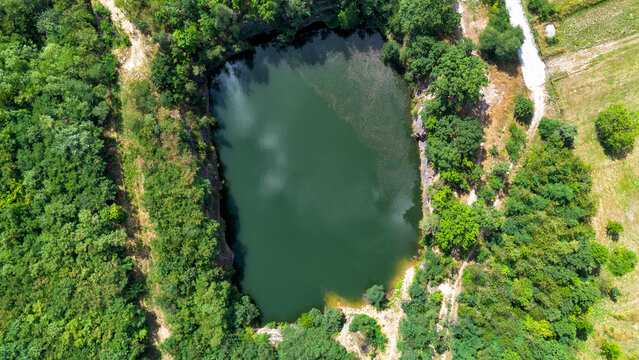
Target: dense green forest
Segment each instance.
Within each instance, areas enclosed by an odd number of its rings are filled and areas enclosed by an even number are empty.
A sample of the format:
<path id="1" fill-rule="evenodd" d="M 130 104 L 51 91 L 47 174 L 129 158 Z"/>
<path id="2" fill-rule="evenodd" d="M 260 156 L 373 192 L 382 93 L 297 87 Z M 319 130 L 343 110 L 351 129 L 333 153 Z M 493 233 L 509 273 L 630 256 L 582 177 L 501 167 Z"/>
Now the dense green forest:
<path id="1" fill-rule="evenodd" d="M 457 358 L 564 359 L 573 356 L 576 342 L 587 337 L 592 327 L 586 319 L 590 306 L 601 296 L 617 296 L 595 283 L 599 269 L 607 263 L 613 273 L 622 275 L 637 264 L 636 256 L 621 248 L 612 253 L 591 241 L 594 237 L 589 221 L 595 211 L 588 168 L 571 152 L 576 129 L 557 120 L 543 119 L 540 125 L 541 144 L 529 150 L 511 184 L 507 183 L 508 163 L 498 164 L 488 175 L 472 160 L 484 138 L 483 124 L 467 114 L 480 98 L 480 89 L 488 83 L 486 63 L 472 53 L 476 46 L 468 39 L 454 37 L 460 21 L 454 0 L 224 1 L 168 0 L 116 1 L 159 48 L 151 63 L 151 79 L 138 79 L 118 88 L 117 60 L 110 50 L 128 43 L 108 20 L 107 11 L 84 0 L 31 0 L 0 3 L 0 177 L 0 358 L 140 358 L 146 349 L 148 328 L 137 300 L 143 286 L 131 281 L 132 261 L 125 255 L 125 213 L 115 202 L 116 188 L 109 177 L 103 130 L 113 121 L 133 139 L 122 161 L 126 174 L 132 174 L 135 159 L 143 159 L 144 203 L 157 234 L 151 245 L 155 262 L 149 282 L 159 287 L 157 302 L 166 315 L 171 334 L 161 348 L 176 359 L 349 359 L 353 357 L 333 339 L 345 323 L 341 311 L 328 307 L 322 312 L 315 308 L 281 330 L 285 340 L 275 347 L 251 327 L 259 324 L 259 309 L 230 282 L 234 269 L 220 266 L 219 250 L 223 227 L 211 216 L 210 204 L 216 193 L 208 174 L 216 161 L 215 149 L 210 142 L 210 132 L 215 123 L 205 109 L 209 77 L 232 55 L 251 49 L 250 37 L 267 34 L 279 41 L 291 42 L 302 28 L 316 22 L 340 31 L 359 29 L 381 32 L 387 40 L 382 56 L 414 86 L 428 80 L 434 99 L 426 104 L 421 117 L 429 134 L 426 152 L 442 179 L 430 191 L 435 213 L 424 221 L 423 268 L 417 272 L 400 326 L 400 347 L 404 359 L 426 359 L 450 349 Z M 489 61 L 510 61 L 523 41 L 521 29 L 510 26 L 504 1 L 487 1 L 492 9 L 490 23 L 480 38 L 479 50 Z M 458 270 L 458 260 L 471 254 L 476 263 L 465 270 L 457 322 L 451 324 L 438 319 L 443 297 L 431 289 Z M 386 342 L 375 322 L 361 316 L 350 329 L 362 332 L 375 348 L 382 350 Z M 512 160 L 520 159 L 526 133 L 514 123 L 507 148 Z M 474 206 L 461 204 L 456 194 L 481 183 L 487 180 Z M 502 213 L 489 206 L 501 190 L 509 196 Z M 517 115 L 525 123 L 532 112 L 523 98 Z"/>
<path id="2" fill-rule="evenodd" d="M 569 149 L 547 142 L 532 149 L 509 189 L 501 231 L 491 234 L 481 248 L 477 263 L 469 268 L 464 275 L 464 293 L 460 296 L 459 323 L 455 330 L 454 353 L 462 359 L 498 358 L 566 359 L 573 354 L 576 341 L 587 337 L 591 327 L 585 317 L 591 306 L 600 295 L 594 278 L 603 261 L 596 253 L 591 241 L 595 236 L 588 219 L 596 212 L 590 196 L 591 182 L 588 169 Z"/>
<path id="3" fill-rule="evenodd" d="M 125 217 L 123 210 L 114 204 L 115 186 L 107 176 L 102 129 L 111 113 L 110 103 L 116 74 L 110 44 L 102 40 L 100 31 L 89 3 L 81 1 L 5 1 L 0 8 L 0 214 L 0 359 L 69 358 L 136 358 L 142 353 L 147 336 L 142 312 L 134 302 L 139 287 L 130 281 L 131 260 L 124 255 L 125 232 L 121 225 Z"/>

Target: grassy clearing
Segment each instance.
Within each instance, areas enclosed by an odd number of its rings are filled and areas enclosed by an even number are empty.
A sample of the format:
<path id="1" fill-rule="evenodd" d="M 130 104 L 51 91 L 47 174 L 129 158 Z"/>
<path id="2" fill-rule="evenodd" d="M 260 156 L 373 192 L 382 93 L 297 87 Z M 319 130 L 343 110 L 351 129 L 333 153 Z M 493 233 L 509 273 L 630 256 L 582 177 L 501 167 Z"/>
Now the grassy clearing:
<path id="1" fill-rule="evenodd" d="M 639 0 L 607 0 L 591 7 L 580 10 L 562 19 L 558 23 L 554 22 L 558 30 L 558 43 L 554 45 L 546 44 L 544 29 L 546 23 L 537 23 L 533 26 L 537 33 L 542 52 L 546 56 L 566 52 L 572 52 L 626 37 L 639 32 Z M 559 4 L 568 0 L 557 0 Z"/>
<path id="2" fill-rule="evenodd" d="M 623 160 L 612 160 L 605 155 L 596 137 L 594 126 L 594 119 L 599 112 L 613 102 L 621 102 L 634 111 L 639 111 L 639 44 L 634 44 L 599 57 L 592 61 L 589 68 L 556 81 L 555 85 L 558 97 L 564 112 L 564 120 L 573 122 L 578 125 L 579 133 L 577 138 L 576 153 L 592 167 L 593 185 L 593 192 L 598 201 L 598 212 L 593 222 L 596 232 L 597 240 L 610 248 L 620 245 L 639 253 L 639 141 L 635 142 L 635 150 Z M 582 346 L 580 357 L 586 359 L 600 358 L 599 346 L 604 339 L 608 338 L 618 343 L 626 354 L 639 356 L 639 302 L 639 268 L 621 278 L 614 278 L 614 283 L 624 294 L 617 303 L 605 299 L 596 305 L 591 319 L 596 331 L 588 342 Z M 617 245 L 606 237 L 604 227 L 608 220 L 615 220 L 622 223 L 625 229 Z M 609 276 L 608 271 L 604 270 L 602 276 Z"/>

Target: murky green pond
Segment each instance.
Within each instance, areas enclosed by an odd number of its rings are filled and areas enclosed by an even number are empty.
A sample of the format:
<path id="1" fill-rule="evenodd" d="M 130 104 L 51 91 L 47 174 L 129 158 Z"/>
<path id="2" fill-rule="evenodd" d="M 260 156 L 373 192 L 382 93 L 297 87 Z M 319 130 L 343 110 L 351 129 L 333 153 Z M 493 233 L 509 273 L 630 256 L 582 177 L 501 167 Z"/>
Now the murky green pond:
<path id="1" fill-rule="evenodd" d="M 410 137 L 409 93 L 397 75 L 380 61 L 381 35 L 355 35 L 344 38 L 330 32 L 322 32 L 300 47 L 267 46 L 259 48 L 251 59 L 232 62 L 213 80 L 212 111 L 219 124 L 215 136 L 228 192 L 226 196 L 226 220 L 239 271 L 238 277 L 242 290 L 253 297 L 264 314 L 264 321 L 293 320 L 313 306 L 322 308 L 326 293 L 334 293 L 349 300 L 357 300 L 368 287 L 376 283 L 388 284 L 398 274 L 400 263 L 413 255 L 416 247 L 419 213 L 419 187 L 417 151 Z"/>

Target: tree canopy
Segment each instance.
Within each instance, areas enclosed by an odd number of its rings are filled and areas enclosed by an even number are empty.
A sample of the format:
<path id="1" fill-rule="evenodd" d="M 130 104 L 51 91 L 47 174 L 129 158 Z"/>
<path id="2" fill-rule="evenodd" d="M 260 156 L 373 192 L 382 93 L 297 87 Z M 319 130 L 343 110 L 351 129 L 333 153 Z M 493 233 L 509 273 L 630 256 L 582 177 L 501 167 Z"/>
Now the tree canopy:
<path id="1" fill-rule="evenodd" d="M 440 34 L 445 35 L 450 35 L 455 30 L 459 23 L 461 16 L 455 9 L 455 0 L 425 0 L 421 1 L 399 0 L 399 10 L 396 15 L 399 26 L 398 32 L 412 36 L 425 35 L 436 36 Z"/>
<path id="2" fill-rule="evenodd" d="M 450 47 L 441 57 L 438 63 L 432 70 L 431 76 L 434 80 L 431 84 L 432 91 L 436 96 L 449 102 L 455 106 L 461 106 L 462 104 L 471 105 L 477 102 L 480 97 L 480 89 L 488 84 L 486 64 L 477 57 L 472 55 L 472 51 L 474 46 L 470 39 L 465 38 L 457 42 L 456 46 Z"/>
<path id="3" fill-rule="evenodd" d="M 600 112 L 595 121 L 595 127 L 599 141 L 606 152 L 612 156 L 623 156 L 632 149 L 637 132 L 637 117 L 620 104 L 612 104 L 606 109 Z"/>
<path id="4" fill-rule="evenodd" d="M 510 27 L 505 30 L 501 31 L 491 26 L 489 26 L 481 32 L 479 39 L 479 48 L 483 55 L 489 58 L 499 61 L 509 60 L 515 58 L 523 42 L 524 38 L 523 30 L 519 27 Z"/>

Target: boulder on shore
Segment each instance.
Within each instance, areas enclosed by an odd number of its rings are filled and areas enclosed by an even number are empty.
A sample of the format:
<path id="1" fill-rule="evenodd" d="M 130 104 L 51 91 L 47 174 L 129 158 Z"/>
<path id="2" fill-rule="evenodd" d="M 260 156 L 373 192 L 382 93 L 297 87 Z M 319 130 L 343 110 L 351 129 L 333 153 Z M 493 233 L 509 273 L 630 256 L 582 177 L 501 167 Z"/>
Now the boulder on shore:
<path id="1" fill-rule="evenodd" d="M 556 34 L 556 29 L 554 25 L 552 24 L 547 24 L 545 28 L 545 32 L 547 37 L 550 38 L 554 37 Z"/>

